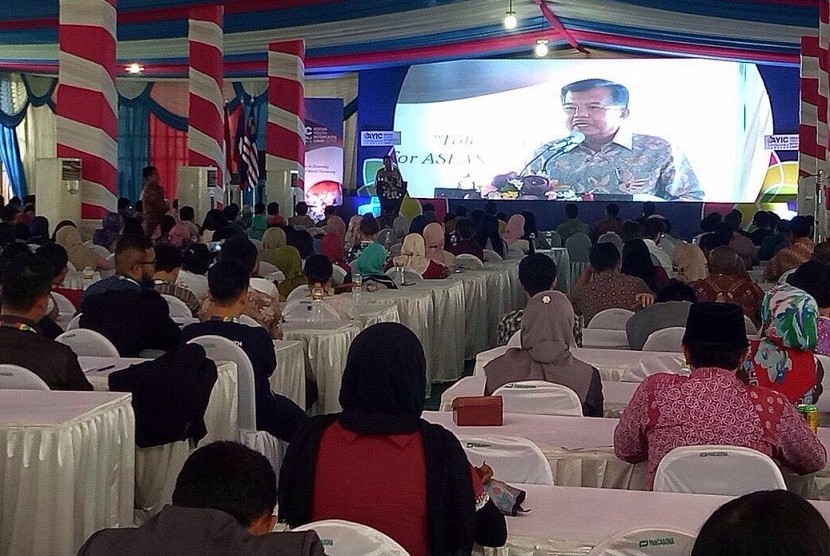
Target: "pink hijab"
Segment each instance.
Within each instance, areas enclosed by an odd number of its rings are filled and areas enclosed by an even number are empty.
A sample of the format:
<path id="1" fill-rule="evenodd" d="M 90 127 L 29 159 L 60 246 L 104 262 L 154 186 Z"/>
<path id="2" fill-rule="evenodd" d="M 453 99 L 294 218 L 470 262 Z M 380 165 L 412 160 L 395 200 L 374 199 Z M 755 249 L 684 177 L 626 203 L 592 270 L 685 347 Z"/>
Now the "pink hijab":
<path id="1" fill-rule="evenodd" d="M 170 244 L 176 247 L 181 247 L 190 240 L 191 236 L 190 228 L 185 224 L 179 223 L 172 228 L 168 235 L 168 240 Z"/>
<path id="2" fill-rule="evenodd" d="M 340 238 L 341 243 L 344 241 L 346 233 L 346 226 L 344 221 L 338 216 L 331 216 L 327 222 L 326 229 L 326 234 L 333 234 Z"/>
<path id="3" fill-rule="evenodd" d="M 447 267 L 453 265 L 454 261 L 454 255 L 444 250 L 445 236 L 443 227 L 437 223 L 430 223 L 424 228 L 423 235 L 425 246 L 426 258 Z"/>
<path id="4" fill-rule="evenodd" d="M 525 218 L 520 214 L 516 214 L 511 216 L 507 224 L 506 230 L 503 232 L 502 238 L 508 246 L 511 245 L 520 239 L 524 234 Z"/>

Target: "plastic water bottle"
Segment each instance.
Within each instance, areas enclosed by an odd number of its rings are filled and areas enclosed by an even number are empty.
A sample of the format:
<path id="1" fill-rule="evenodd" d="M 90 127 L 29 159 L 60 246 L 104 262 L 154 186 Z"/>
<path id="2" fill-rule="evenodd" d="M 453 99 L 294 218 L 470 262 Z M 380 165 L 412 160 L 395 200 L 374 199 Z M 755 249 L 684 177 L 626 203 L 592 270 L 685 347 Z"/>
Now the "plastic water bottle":
<path id="1" fill-rule="evenodd" d="M 352 300 L 355 305 L 359 303 L 362 291 L 362 283 L 363 285 L 362 275 L 359 273 L 354 273 L 352 283 L 353 283 L 352 292 Z"/>
<path id="2" fill-rule="evenodd" d="M 322 302 L 324 295 L 324 290 L 320 284 L 315 284 L 311 291 L 312 299 L 312 322 L 319 322 L 323 320 Z"/>
<path id="3" fill-rule="evenodd" d="M 403 285 L 405 277 L 404 268 L 403 266 L 397 266 L 396 269 L 396 280 L 395 280 L 398 285 Z"/>

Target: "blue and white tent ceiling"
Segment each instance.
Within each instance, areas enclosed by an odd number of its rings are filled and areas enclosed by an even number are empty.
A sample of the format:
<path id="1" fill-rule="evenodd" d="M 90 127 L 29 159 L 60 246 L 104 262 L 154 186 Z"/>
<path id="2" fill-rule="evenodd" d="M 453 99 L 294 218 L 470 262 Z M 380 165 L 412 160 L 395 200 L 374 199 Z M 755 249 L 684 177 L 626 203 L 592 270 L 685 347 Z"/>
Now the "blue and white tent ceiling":
<path id="1" fill-rule="evenodd" d="M 525 55 L 538 38 L 550 39 L 552 43 L 585 48 L 664 55 L 712 57 L 797 65 L 802 35 L 816 35 L 819 0 L 513 0 L 520 23 L 515 31 L 506 31 L 501 24 L 508 0 L 225 0 L 225 46 L 226 74 L 230 77 L 265 76 L 268 42 L 300 37 L 307 41 L 309 73 L 320 73 L 473 57 Z M 118 54 L 120 63 L 139 62 L 147 68 L 147 76 L 184 77 L 187 73 L 187 9 L 190 5 L 216 3 L 216 0 L 120 0 L 118 10 Z M 0 1 L 0 69 L 47 73 L 57 72 L 58 0 Z M 542 7 L 549 8 L 554 17 L 546 16 Z"/>

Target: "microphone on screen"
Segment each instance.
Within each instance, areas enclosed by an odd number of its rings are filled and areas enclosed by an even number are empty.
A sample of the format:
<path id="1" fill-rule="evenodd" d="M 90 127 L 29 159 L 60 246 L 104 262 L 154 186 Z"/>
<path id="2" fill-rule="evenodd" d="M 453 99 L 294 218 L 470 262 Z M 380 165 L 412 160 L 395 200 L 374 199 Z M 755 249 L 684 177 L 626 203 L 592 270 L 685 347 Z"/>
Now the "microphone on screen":
<path id="1" fill-rule="evenodd" d="M 566 137 L 556 140 L 548 144 L 546 148 L 535 157 L 529 161 L 518 175 L 523 176 L 529 167 L 538 160 L 552 151 L 554 151 L 552 155 L 546 159 L 543 168 L 543 172 L 546 172 L 548 162 L 552 159 L 571 150 L 586 140 L 586 136 L 582 132 L 578 131 L 574 131 Z"/>

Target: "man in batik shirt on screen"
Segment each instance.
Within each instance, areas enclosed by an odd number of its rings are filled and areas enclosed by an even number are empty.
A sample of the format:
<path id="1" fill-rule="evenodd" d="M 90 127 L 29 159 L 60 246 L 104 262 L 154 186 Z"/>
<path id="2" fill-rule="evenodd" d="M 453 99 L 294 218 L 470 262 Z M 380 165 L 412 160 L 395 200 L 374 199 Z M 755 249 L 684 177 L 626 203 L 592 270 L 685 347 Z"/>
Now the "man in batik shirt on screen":
<path id="1" fill-rule="evenodd" d="M 580 138 L 582 133 L 586 139 L 563 154 L 556 155 L 555 141 L 542 145 L 534 154 L 526 172 L 549 177 L 551 191 L 571 188 L 577 196 L 590 193 L 623 195 L 646 194 L 666 200 L 703 200 L 704 193 L 687 158 L 666 140 L 655 136 L 633 133 L 623 125 L 629 114 L 629 91 L 622 85 L 602 79 L 589 79 L 569 84 L 561 89 L 561 99 L 568 129 Z"/>

